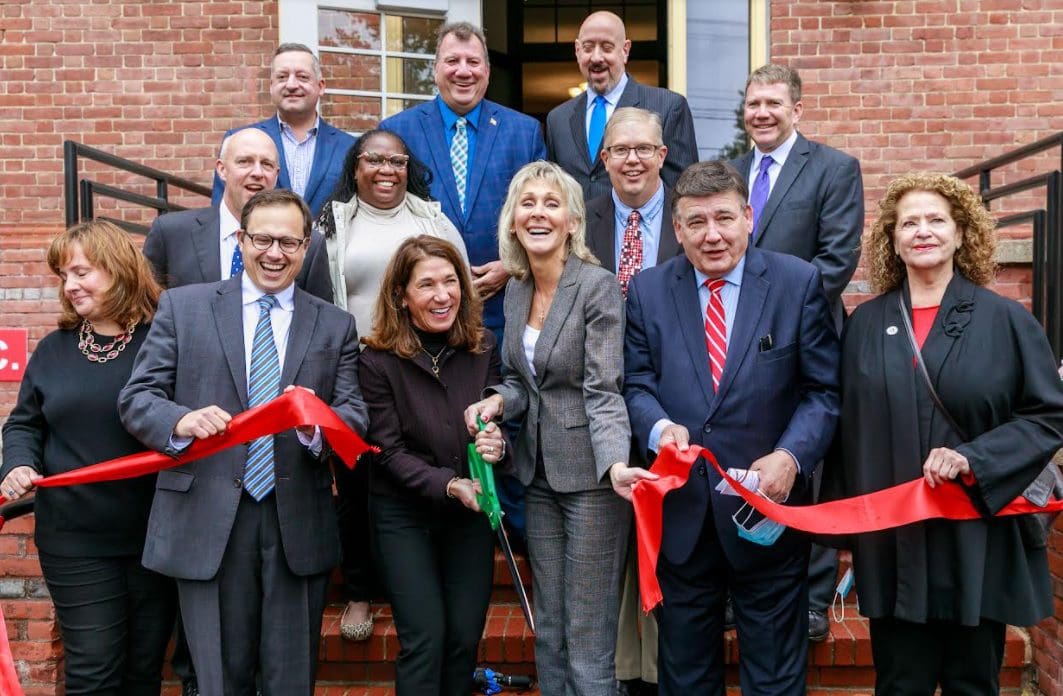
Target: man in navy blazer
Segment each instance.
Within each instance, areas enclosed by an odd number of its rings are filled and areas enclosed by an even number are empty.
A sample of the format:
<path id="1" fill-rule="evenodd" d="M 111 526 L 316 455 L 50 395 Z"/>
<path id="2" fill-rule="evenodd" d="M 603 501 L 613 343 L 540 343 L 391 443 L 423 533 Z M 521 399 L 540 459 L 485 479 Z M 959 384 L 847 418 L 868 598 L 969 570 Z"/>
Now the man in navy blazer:
<path id="1" fill-rule="evenodd" d="M 611 188 L 600 145 L 588 142 L 591 136 L 602 137 L 593 129 L 595 100 L 602 99 L 603 127 L 618 107 L 639 107 L 656 113 L 661 117 L 667 154 L 661 175 L 668 187 L 672 187 L 683 170 L 699 158 L 692 115 L 686 97 L 667 89 L 639 84 L 626 71 L 631 42 L 626 36 L 626 29 L 620 17 L 610 11 L 597 11 L 585 18 L 575 42 L 575 54 L 580 71 L 587 82 L 587 91 L 554 108 L 547 116 L 547 150 L 549 160 L 556 162 L 579 182 L 587 200 L 606 194 Z"/>
<path id="2" fill-rule="evenodd" d="M 772 157 L 764 181 L 767 196 L 761 196 L 763 208 L 755 213 L 753 243 L 759 248 L 790 254 L 812 263 L 820 272 L 836 328 L 840 334 L 845 313 L 842 296 L 858 265 L 860 238 L 864 224 L 864 201 L 860 165 L 855 158 L 828 146 L 808 140 L 796 130 L 804 109 L 801 101 L 802 81 L 797 71 L 786 66 L 771 64 L 758 68 L 747 78 L 744 108 L 744 127 L 756 147 L 730 163 L 747 179 L 752 202 L 757 198 L 756 181 L 766 157 Z M 809 569 L 809 638 L 814 641 L 824 641 L 829 633 L 827 608 L 833 596 L 838 567 L 836 550 L 813 544 Z"/>
<path id="3" fill-rule="evenodd" d="M 693 442 L 712 450 L 723 467 L 757 471 L 761 493 L 775 500 L 798 504 L 808 502 L 812 471 L 827 450 L 837 419 L 839 343 L 816 268 L 802 260 L 748 246 L 752 216 L 743 179 L 731 166 L 719 161 L 696 163 L 685 171 L 674 189 L 673 224 L 685 254 L 638 274 L 629 286 L 625 346 L 625 396 L 634 435 L 640 447 L 650 455 L 669 443 L 683 449 Z M 741 538 L 732 516 L 742 508 L 741 499 L 715 491 L 721 477 L 703 463 L 696 464 L 688 483 L 664 499 L 662 546 L 657 571 L 664 600 L 659 612 L 659 687 L 661 695 L 724 695 L 723 618 L 726 593 L 732 592 L 741 653 L 740 672 L 743 694 L 804 695 L 808 646 L 806 570 L 809 542 L 803 534 L 787 529 L 770 546 Z M 723 280 L 718 297 L 712 299 L 709 280 Z"/>
<path id="4" fill-rule="evenodd" d="M 475 287 L 486 300 L 484 308 L 484 324 L 501 338 L 503 324 L 502 293 L 508 278 L 499 260 L 497 236 L 498 219 L 511 177 L 526 163 L 547 158 L 541 128 L 535 119 L 484 99 L 490 73 L 485 36 L 479 28 L 467 22 L 445 24 L 439 31 L 434 71 L 438 95 L 435 99 L 403 111 L 383 121 L 380 127 L 396 133 L 404 140 L 412 153 L 432 170 L 431 195 L 441 203 L 443 211 L 464 237 Z M 459 192 L 457 181 L 465 181 Z M 459 126 L 464 132 L 464 137 L 458 134 Z"/>
<path id="5" fill-rule="evenodd" d="M 227 131 L 225 137 L 240 129 L 251 127 L 263 130 L 272 138 L 280 155 L 280 170 L 276 188 L 294 190 L 305 200 L 315 218 L 339 181 L 345 156 L 355 141 L 351 135 L 330 125 L 317 114 L 318 103 L 324 88 L 319 59 L 306 45 L 295 43 L 283 43 L 276 49 L 271 66 L 270 81 L 270 98 L 277 110 L 276 116 L 254 124 Z M 212 201 L 216 206 L 222 198 L 224 186 L 220 178 L 215 174 Z"/>

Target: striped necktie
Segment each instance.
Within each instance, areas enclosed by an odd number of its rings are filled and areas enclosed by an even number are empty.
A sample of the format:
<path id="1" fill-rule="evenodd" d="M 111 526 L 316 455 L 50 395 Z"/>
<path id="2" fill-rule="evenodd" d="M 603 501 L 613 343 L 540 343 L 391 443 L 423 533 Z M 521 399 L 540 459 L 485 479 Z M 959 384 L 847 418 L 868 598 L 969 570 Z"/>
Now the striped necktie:
<path id="1" fill-rule="evenodd" d="M 450 156 L 456 187 L 460 204 L 463 214 L 465 211 L 468 159 L 468 137 L 466 127 L 466 118 L 459 117 L 455 123 L 456 132 L 451 143 Z"/>
<path id="2" fill-rule="evenodd" d="M 706 342 L 709 354 L 714 390 L 718 391 L 720 381 L 725 364 L 727 348 L 725 312 L 722 299 L 721 291 L 727 281 L 720 279 L 711 279 L 704 282 L 710 293 L 710 298 L 706 308 L 705 327 Z"/>
<path id="3" fill-rule="evenodd" d="M 276 398 L 280 392 L 280 365 L 270 317 L 271 309 L 279 303 L 274 296 L 266 294 L 259 298 L 260 313 L 252 345 L 248 391 L 249 408 L 253 408 Z M 260 501 L 274 489 L 274 437 L 268 436 L 254 440 L 249 444 L 247 461 L 245 468 L 244 487 L 253 498 Z"/>

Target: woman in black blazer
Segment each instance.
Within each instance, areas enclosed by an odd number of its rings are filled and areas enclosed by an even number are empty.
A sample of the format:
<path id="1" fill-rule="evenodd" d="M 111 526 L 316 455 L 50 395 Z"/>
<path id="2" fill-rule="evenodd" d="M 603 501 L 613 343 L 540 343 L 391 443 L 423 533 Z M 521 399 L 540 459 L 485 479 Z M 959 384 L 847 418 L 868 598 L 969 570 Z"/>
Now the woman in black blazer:
<path id="1" fill-rule="evenodd" d="M 933 694 L 939 684 L 944 694 L 997 694 L 1007 624 L 1030 625 L 1053 613 L 1052 591 L 1043 539 L 1032 517 L 992 517 L 1036 479 L 1063 442 L 1063 395 L 1052 352 L 1041 327 L 1024 307 L 983 287 L 994 279 L 995 223 L 969 185 L 945 174 L 910 174 L 891 183 L 880 205 L 880 216 L 864 239 L 863 252 L 871 281 L 882 294 L 857 308 L 845 327 L 842 352 L 842 410 L 838 428 L 842 459 L 825 470 L 824 488 L 832 497 L 861 495 L 923 477 L 929 486 L 961 486 L 985 516 L 969 521 L 932 520 L 851 539 L 861 613 L 869 617 L 877 694 Z M 921 362 L 942 405 L 936 404 Z"/>
<path id="2" fill-rule="evenodd" d="M 141 444 L 123 429 L 117 413 L 117 395 L 128 379 L 135 358 L 147 334 L 161 291 L 147 262 L 125 231 L 106 221 L 92 221 L 72 227 L 52 241 L 47 258 L 50 269 L 60 278 L 60 328 L 40 340 L 27 366 L 16 403 L 3 428 L 3 463 L 0 488 L 7 499 L 16 499 L 33 489 L 36 479 L 144 450 Z M 173 580 L 143 568 L 140 561 L 155 484 L 155 475 L 120 481 L 62 488 L 41 488 L 35 495 L 35 540 L 44 577 L 54 603 L 65 650 L 65 693 L 119 696 L 156 696 L 160 693 L 163 655 L 173 627 L 176 598 Z"/>
<path id="3" fill-rule="evenodd" d="M 493 576 L 494 535 L 476 500 L 480 485 L 469 478 L 467 447 L 472 440 L 461 417 L 466 406 L 479 398 L 484 387 L 499 382 L 499 363 L 492 333 L 482 327 L 480 301 L 458 250 L 444 239 L 423 235 L 403 241 L 385 272 L 375 312 L 376 322 L 360 361 L 360 382 L 370 418 L 367 440 L 381 451 L 370 460 L 370 517 L 401 647 L 396 666 L 397 696 L 468 696 L 473 688 L 472 677 L 491 592 Z M 488 463 L 504 461 L 506 446 L 500 427 L 490 424 L 475 437 L 476 449 Z"/>

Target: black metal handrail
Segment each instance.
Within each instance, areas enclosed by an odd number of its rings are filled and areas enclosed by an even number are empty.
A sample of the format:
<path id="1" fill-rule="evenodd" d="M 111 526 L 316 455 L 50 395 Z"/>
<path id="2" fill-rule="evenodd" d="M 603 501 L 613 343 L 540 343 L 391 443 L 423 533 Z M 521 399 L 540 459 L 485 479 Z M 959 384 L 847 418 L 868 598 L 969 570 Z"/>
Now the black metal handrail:
<path id="1" fill-rule="evenodd" d="M 95 201 L 98 196 L 124 201 L 155 210 L 158 214 L 187 209 L 169 200 L 170 187 L 180 189 L 210 198 L 212 192 L 210 188 L 184 178 L 122 158 L 107 152 L 67 139 L 64 143 L 64 174 L 65 218 L 67 227 L 97 217 L 94 211 Z M 156 196 L 149 196 L 87 179 L 79 179 L 79 158 L 87 159 L 155 181 Z M 146 226 L 105 217 L 131 232 L 145 233 L 149 230 Z"/>
<path id="2" fill-rule="evenodd" d="M 991 202 L 1017 194 L 1039 189 L 1044 190 L 1044 205 L 1003 217 L 998 222 L 998 228 L 1027 224 L 1033 227 L 1032 251 L 1033 289 L 1031 310 L 1044 327 L 1057 359 L 1063 355 L 1063 253 L 1063 136 L 1062 131 L 1017 149 L 956 172 L 956 178 L 966 179 L 978 175 L 978 192 L 988 209 Z M 1048 151 L 1059 147 L 1059 164 L 1049 171 L 1006 184 L 994 187 L 992 181 L 994 171 Z"/>

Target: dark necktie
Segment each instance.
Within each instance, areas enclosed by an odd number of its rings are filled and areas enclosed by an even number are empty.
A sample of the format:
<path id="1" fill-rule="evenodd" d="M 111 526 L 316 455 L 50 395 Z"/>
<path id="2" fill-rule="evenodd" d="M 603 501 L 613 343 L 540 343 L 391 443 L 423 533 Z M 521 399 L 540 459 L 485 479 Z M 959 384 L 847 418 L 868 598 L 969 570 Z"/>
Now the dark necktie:
<path id="1" fill-rule="evenodd" d="M 641 271 L 643 262 L 643 242 L 639 229 L 641 217 L 638 210 L 633 210 L 629 215 L 622 242 L 617 275 L 625 298 L 630 280 Z"/>
<path id="2" fill-rule="evenodd" d="M 231 261 L 230 272 L 230 277 L 237 275 L 243 270 L 243 266 L 242 253 L 238 242 L 233 252 Z"/>
<path id="3" fill-rule="evenodd" d="M 271 309 L 279 303 L 273 295 L 263 295 L 258 301 L 260 313 L 254 336 L 251 354 L 248 388 L 248 407 L 253 408 L 276 398 L 280 393 L 280 364 L 270 317 Z M 254 440 L 249 444 L 247 461 L 245 468 L 244 487 L 253 498 L 260 501 L 274 489 L 274 437 L 268 436 Z"/>

